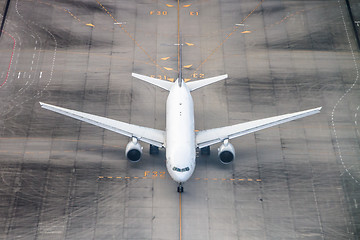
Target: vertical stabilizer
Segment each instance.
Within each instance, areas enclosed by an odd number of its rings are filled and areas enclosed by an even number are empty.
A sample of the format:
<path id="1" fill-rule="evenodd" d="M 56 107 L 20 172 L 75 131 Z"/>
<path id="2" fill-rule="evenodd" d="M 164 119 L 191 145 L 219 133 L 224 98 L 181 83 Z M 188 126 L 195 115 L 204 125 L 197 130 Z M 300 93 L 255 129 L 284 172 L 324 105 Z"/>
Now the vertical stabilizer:
<path id="1" fill-rule="evenodd" d="M 178 81 L 179 87 L 181 87 L 183 82 L 182 73 L 182 36 L 180 32 L 180 40 L 178 46 L 179 50 L 178 48 L 178 72 L 179 70 Z"/>

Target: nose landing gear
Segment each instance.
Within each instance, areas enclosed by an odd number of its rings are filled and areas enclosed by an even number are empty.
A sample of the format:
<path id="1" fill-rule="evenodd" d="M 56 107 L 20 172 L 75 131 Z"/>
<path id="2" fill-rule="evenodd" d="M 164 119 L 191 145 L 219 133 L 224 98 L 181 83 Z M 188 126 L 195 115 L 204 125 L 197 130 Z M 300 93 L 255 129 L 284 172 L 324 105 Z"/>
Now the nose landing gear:
<path id="1" fill-rule="evenodd" d="M 177 192 L 182 193 L 183 192 L 183 188 L 182 183 L 179 183 L 179 185 L 177 189 Z"/>

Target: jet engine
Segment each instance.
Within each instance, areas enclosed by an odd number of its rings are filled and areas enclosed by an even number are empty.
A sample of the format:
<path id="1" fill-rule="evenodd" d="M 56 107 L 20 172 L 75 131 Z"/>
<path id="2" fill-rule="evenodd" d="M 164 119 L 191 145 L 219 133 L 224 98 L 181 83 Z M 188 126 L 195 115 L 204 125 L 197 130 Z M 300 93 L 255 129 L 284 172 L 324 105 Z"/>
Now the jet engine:
<path id="1" fill-rule="evenodd" d="M 126 157 L 132 162 L 136 162 L 140 160 L 142 153 L 142 151 L 143 147 L 138 143 L 137 139 L 133 137 L 131 141 L 127 144 L 125 152 Z"/>
<path id="2" fill-rule="evenodd" d="M 225 139 L 223 143 L 218 149 L 218 156 L 220 160 L 223 164 L 228 164 L 232 162 L 234 160 L 235 156 L 235 151 L 234 146 L 230 143 L 229 143 L 228 139 Z"/>

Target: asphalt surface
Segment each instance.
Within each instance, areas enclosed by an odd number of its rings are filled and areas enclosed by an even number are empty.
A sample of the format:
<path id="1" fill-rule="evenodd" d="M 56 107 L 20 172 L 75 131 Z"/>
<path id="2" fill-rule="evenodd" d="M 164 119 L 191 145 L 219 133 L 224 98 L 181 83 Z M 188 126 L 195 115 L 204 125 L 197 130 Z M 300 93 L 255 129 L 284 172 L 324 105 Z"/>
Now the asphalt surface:
<path id="1" fill-rule="evenodd" d="M 143 144 L 144 152 L 141 162 L 131 164 L 124 155 L 127 138 L 40 108 L 39 101 L 149 127 L 165 129 L 165 105 L 167 92 L 130 77 L 132 72 L 172 80 L 177 74 L 177 2 L 148 0 L 127 1 L 77 0 L 55 1 L 41 0 L 12 0 L 0 45 L 0 201 L 0 239 L 275 239 L 360 239 L 360 186 L 359 141 L 360 133 L 359 55 L 345 1 L 302 1 L 206 0 L 180 2 L 180 24 L 184 44 L 183 55 L 184 77 L 191 81 L 228 73 L 229 79 L 194 92 L 196 129 L 201 130 L 323 106 L 320 114 L 232 140 L 237 156 L 232 164 L 222 165 L 217 158 L 217 146 L 213 146 L 209 157 L 199 156 L 194 176 L 184 185 L 184 194 L 178 195 L 175 184 L 166 173 L 164 149 L 158 156 L 148 155 L 148 144 Z"/>
<path id="2" fill-rule="evenodd" d="M 2 15 L 3 13 L 6 2 L 6 0 L 1 0 L 0 3 L 0 9 Z"/>

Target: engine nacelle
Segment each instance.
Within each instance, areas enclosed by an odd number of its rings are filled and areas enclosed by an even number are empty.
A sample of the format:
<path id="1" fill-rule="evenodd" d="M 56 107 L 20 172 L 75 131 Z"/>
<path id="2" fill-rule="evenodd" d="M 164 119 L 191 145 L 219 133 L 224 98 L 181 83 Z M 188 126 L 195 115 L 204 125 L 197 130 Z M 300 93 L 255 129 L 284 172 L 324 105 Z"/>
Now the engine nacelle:
<path id="1" fill-rule="evenodd" d="M 143 148 L 138 142 L 136 138 L 132 138 L 132 140 L 127 144 L 125 152 L 126 157 L 132 162 L 136 162 L 140 160 L 142 154 L 142 150 Z"/>
<path id="2" fill-rule="evenodd" d="M 235 151 L 234 146 L 230 143 L 229 142 L 227 138 L 223 143 L 218 149 L 218 156 L 220 160 L 223 164 L 227 164 L 231 163 L 234 159 L 235 157 Z"/>

